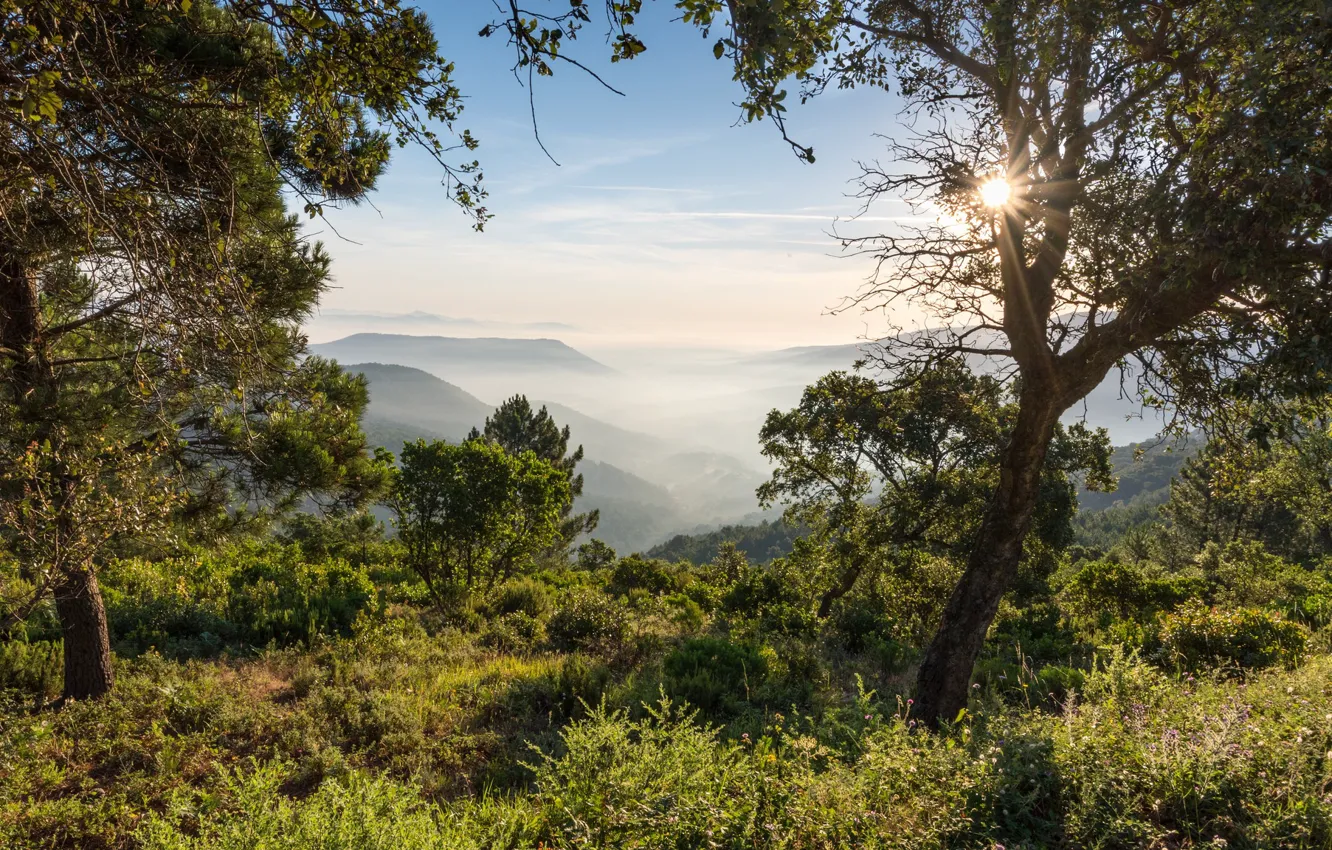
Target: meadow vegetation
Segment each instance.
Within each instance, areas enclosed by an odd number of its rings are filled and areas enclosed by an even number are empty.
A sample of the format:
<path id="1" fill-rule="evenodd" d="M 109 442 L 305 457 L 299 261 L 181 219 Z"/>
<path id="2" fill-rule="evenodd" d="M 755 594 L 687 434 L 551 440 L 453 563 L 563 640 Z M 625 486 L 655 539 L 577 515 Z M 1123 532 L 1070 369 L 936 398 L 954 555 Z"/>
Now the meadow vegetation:
<path id="1" fill-rule="evenodd" d="M 977 667 L 968 709 L 934 734 L 913 713 L 909 676 L 939 604 L 891 592 L 903 576 L 868 574 L 821 619 L 807 551 L 757 565 L 726 545 L 706 565 L 608 553 L 602 545 L 544 561 L 451 609 L 441 610 L 397 539 L 351 539 L 345 522 L 302 520 L 301 541 L 259 540 L 112 563 L 102 575 L 118 671 L 118 687 L 105 698 L 50 707 L 61 692 L 59 630 L 49 612 L 38 613 L 0 644 L 0 844 L 9 847 L 149 848 L 726 847 L 1293 847 L 1332 847 L 1332 587 L 1325 564 L 1301 567 L 1249 543 L 1206 546 L 1185 564 L 1170 564 L 1162 551 L 1141 559 L 1126 548 L 1066 554 L 1038 594 L 1006 601 Z M 957 567 L 919 561 L 913 569 L 949 572 Z"/>

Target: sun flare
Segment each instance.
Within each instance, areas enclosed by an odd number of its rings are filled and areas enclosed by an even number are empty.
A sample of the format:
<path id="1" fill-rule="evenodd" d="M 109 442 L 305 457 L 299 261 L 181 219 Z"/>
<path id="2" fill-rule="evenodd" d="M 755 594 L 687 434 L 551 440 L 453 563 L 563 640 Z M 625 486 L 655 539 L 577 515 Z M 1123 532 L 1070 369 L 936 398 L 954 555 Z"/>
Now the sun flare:
<path id="1" fill-rule="evenodd" d="M 995 177 L 985 182 L 978 188 L 982 202 L 986 207 L 998 208 L 1007 204 L 1012 196 L 1012 188 L 1008 181 L 1001 177 Z"/>

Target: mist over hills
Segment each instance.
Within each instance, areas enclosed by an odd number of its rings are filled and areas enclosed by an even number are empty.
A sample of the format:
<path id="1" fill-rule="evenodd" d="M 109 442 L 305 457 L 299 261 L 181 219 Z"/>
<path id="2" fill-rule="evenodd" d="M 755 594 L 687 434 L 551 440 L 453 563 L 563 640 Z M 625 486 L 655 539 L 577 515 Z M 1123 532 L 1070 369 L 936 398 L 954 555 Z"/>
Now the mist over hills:
<path id="1" fill-rule="evenodd" d="M 371 402 L 365 427 L 375 442 L 398 452 L 403 441 L 422 437 L 461 440 L 472 427 L 480 427 L 502 400 L 521 392 L 536 406 L 545 405 L 558 424 L 570 426 L 573 443 L 585 446 L 585 493 L 579 509 L 600 508 L 603 517 L 598 536 L 620 549 L 642 549 L 682 532 L 762 518 L 754 491 L 767 477 L 757 437 L 768 411 L 797 405 L 804 388 L 831 370 L 848 370 L 873 350 L 871 344 L 804 346 L 761 352 L 659 347 L 593 349 L 591 355 L 554 339 L 475 338 L 359 333 L 311 348 L 315 353 L 336 358 L 369 377 Z M 1152 440 L 1162 424 L 1121 393 L 1118 374 L 1113 374 L 1064 419 L 1108 428 L 1116 445 Z"/>
<path id="2" fill-rule="evenodd" d="M 677 533 L 750 518 L 759 509 L 753 492 L 764 476 L 735 458 L 710 452 L 690 451 L 669 441 L 610 425 L 564 405 L 532 399 L 534 407 L 546 406 L 557 423 L 570 428 L 572 444 L 585 446 L 586 458 L 578 469 L 584 476 L 584 493 L 578 503 L 578 510 L 600 509 L 603 517 L 595 535 L 622 551 L 643 550 Z M 473 427 L 480 428 L 496 406 L 420 369 L 390 364 L 366 363 L 343 366 L 347 372 L 364 374 L 369 383 L 370 404 L 365 417 L 365 429 L 372 442 L 398 453 L 404 442 L 421 438 L 460 441 Z"/>

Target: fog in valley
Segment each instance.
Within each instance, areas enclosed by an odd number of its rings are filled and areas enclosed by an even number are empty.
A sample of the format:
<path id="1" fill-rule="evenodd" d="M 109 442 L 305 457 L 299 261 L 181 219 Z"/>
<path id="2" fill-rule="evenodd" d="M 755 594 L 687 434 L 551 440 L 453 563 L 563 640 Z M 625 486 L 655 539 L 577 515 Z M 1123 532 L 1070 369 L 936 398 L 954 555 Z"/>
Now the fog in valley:
<path id="1" fill-rule="evenodd" d="M 711 346 L 610 344 L 581 328 L 561 323 L 500 323 L 423 314 L 385 315 L 335 313 L 315 327 L 331 339 L 311 345 L 312 353 L 335 359 L 349 371 L 364 373 L 371 383 L 367 430 L 373 442 L 397 453 L 403 441 L 424 437 L 460 441 L 505 399 L 520 393 L 571 429 L 572 443 L 585 448 L 585 489 L 578 508 L 601 510 L 597 536 L 621 550 L 646 549 L 677 534 L 778 517 L 780 505 L 763 510 L 754 493 L 769 473 L 757 434 L 769 410 L 794 408 L 804 388 L 832 370 L 848 370 L 876 349 L 869 342 L 756 350 Z M 1064 418 L 1108 429 L 1116 445 L 1150 440 L 1163 426 L 1158 413 L 1142 409 L 1114 372 L 1100 388 Z M 862 368 L 873 375 L 873 361 Z"/>

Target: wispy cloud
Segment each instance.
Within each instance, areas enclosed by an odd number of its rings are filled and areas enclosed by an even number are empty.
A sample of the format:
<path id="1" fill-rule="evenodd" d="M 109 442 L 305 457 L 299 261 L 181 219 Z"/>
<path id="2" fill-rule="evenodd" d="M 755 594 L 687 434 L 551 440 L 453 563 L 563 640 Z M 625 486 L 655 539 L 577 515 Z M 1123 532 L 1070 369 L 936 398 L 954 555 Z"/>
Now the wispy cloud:
<path id="1" fill-rule="evenodd" d="M 707 195 L 709 192 L 699 189 L 637 185 L 589 185 L 575 184 L 568 187 L 574 189 L 600 191 L 657 193 L 699 195 Z"/>

